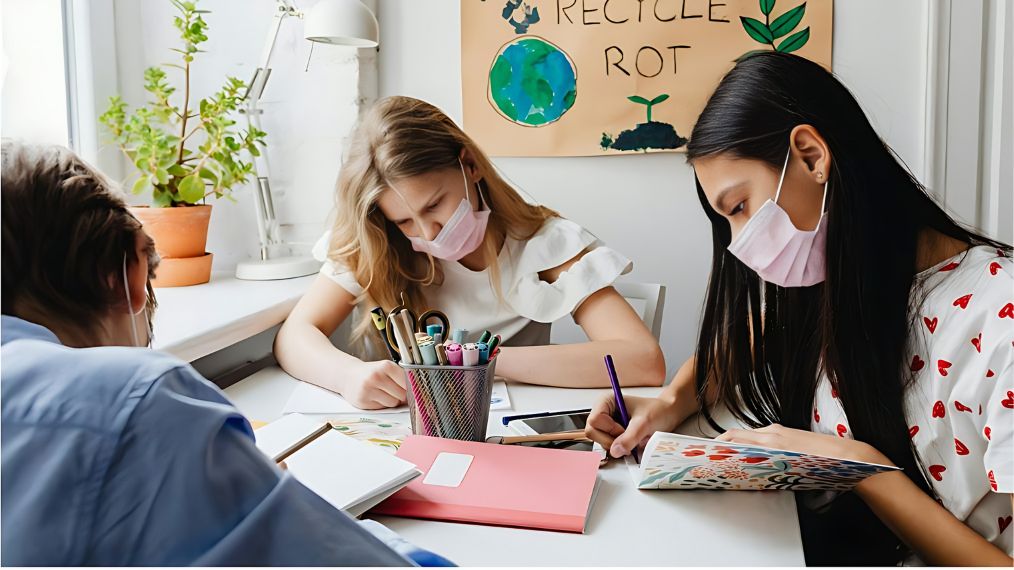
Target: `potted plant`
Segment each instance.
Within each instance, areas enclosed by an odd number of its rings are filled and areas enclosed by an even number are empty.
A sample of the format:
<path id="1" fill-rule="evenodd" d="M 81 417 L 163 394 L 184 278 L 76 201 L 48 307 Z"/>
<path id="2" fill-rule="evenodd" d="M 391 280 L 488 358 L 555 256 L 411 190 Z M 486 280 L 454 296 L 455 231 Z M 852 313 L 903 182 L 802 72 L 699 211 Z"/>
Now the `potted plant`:
<path id="1" fill-rule="evenodd" d="M 137 170 L 138 177 L 131 187 L 134 194 L 149 193 L 153 206 L 131 208 L 144 225 L 162 259 L 154 284 L 161 287 L 200 284 L 210 280 L 212 254 L 205 251 L 211 206 L 204 202 L 209 197 L 232 199 L 231 190 L 247 181 L 254 170 L 253 161 L 243 161 L 244 152 L 258 157 L 266 133 L 252 126 L 244 131 L 238 130 L 232 117 L 242 103 L 246 83 L 230 76 L 219 91 L 192 104 L 190 82 L 191 65 L 209 29 L 203 17 L 208 11 L 198 9 L 194 1 L 170 0 L 179 11 L 173 22 L 182 40 L 182 49 L 174 49 L 183 61 L 147 68 L 144 73 L 144 88 L 151 98 L 130 113 L 126 103 L 118 96 L 111 97 L 109 107 L 98 119 L 110 132 L 113 140 Z M 169 83 L 164 66 L 182 71 L 183 89 L 181 107 L 174 102 L 178 97 L 176 88 Z"/>

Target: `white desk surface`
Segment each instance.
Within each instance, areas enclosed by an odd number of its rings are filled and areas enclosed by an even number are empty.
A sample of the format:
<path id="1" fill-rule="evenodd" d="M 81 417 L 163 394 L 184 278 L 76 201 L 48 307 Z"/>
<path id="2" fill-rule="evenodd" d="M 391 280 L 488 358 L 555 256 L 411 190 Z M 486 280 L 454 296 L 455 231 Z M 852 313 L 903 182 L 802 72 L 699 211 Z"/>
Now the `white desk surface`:
<path id="1" fill-rule="evenodd" d="M 270 281 L 246 281 L 237 279 L 230 273 L 215 272 L 210 283 L 187 287 L 160 288 L 155 290 L 158 306 L 154 322 L 154 348 L 168 352 L 183 360 L 192 361 L 225 348 L 262 332 L 284 321 L 294 306 L 316 276 Z"/>
<path id="2" fill-rule="evenodd" d="M 443 555 L 463 566 L 803 566 L 804 562 L 794 498 L 790 492 L 670 491 L 637 491 L 624 463 L 615 461 L 600 470 L 599 489 L 585 534 L 576 534 L 386 517 L 375 518 L 415 544 Z M 226 394 L 249 419 L 269 422 L 278 418 L 297 381 L 275 366 L 259 372 L 225 390 Z M 508 433 L 499 420 L 502 416 L 526 412 L 589 407 L 609 389 L 567 389 L 508 384 L 513 410 L 491 412 L 489 434 Z M 624 394 L 648 396 L 658 393 L 658 388 L 625 388 Z M 388 414 L 379 417 L 408 423 L 408 417 Z M 680 432 L 695 433 L 693 418 Z"/>

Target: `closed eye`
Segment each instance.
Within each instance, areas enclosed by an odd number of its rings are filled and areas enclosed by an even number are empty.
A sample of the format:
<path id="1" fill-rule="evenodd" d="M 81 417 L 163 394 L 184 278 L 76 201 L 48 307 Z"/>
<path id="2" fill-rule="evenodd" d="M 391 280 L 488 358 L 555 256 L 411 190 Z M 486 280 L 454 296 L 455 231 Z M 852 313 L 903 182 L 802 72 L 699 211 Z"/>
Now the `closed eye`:
<path id="1" fill-rule="evenodd" d="M 728 214 L 729 217 L 734 216 L 741 212 L 745 209 L 745 205 L 746 201 L 745 200 L 740 202 L 735 206 L 732 209 Z"/>

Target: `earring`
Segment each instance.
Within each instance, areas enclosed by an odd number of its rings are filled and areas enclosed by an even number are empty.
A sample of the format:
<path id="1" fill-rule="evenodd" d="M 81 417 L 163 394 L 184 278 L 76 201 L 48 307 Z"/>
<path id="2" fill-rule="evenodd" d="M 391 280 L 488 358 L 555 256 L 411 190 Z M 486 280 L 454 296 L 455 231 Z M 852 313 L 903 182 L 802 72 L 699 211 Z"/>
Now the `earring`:
<path id="1" fill-rule="evenodd" d="M 821 172 L 817 172 L 816 175 L 817 180 L 820 181 L 823 179 L 823 173 Z"/>

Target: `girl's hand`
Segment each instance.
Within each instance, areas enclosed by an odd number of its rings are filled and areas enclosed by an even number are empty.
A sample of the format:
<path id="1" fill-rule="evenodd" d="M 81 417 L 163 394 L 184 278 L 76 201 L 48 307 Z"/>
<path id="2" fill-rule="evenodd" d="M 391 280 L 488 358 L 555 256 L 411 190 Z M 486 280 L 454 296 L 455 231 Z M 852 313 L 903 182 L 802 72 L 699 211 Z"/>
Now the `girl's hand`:
<path id="1" fill-rule="evenodd" d="M 602 398 L 591 411 L 584 431 L 588 437 L 609 451 L 610 455 L 617 458 L 629 454 L 631 450 L 644 443 L 657 431 L 670 431 L 676 427 L 677 415 L 672 401 L 661 398 L 625 397 L 624 399 L 630 418 L 629 427 L 625 430 L 614 417 L 618 417 L 614 396 L 610 394 Z"/>
<path id="2" fill-rule="evenodd" d="M 870 445 L 856 440 L 829 435 L 819 434 L 808 431 L 789 428 L 777 424 L 773 424 L 762 428 L 752 429 L 735 429 L 727 431 L 716 439 L 723 441 L 774 448 L 784 450 L 884 465 L 892 465 L 889 459 Z"/>
<path id="3" fill-rule="evenodd" d="M 341 394 L 353 405 L 362 409 L 374 409 L 396 407 L 405 403 L 407 398 L 404 372 L 394 361 L 362 362 L 352 371 Z"/>

